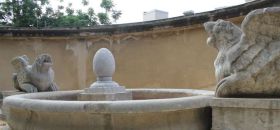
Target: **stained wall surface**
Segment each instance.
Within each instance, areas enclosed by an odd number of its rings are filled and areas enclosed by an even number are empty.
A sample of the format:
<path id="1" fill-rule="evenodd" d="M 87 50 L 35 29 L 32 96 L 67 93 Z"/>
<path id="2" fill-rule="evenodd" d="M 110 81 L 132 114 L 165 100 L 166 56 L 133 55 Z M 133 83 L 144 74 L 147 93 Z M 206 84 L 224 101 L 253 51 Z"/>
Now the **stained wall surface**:
<path id="1" fill-rule="evenodd" d="M 0 37 L 0 87 L 1 91 L 14 89 L 11 78 L 14 70 L 10 63 L 13 57 L 25 54 L 31 59 L 32 63 L 36 56 L 42 53 L 48 53 L 52 55 L 54 61 L 55 81 L 62 90 L 82 89 L 88 87 L 95 79 L 92 68 L 92 60 L 95 53 L 99 48 L 105 47 L 112 51 L 115 57 L 116 63 L 116 72 L 113 79 L 121 85 L 131 88 L 185 88 L 208 89 L 213 89 L 216 83 L 214 75 L 213 63 L 217 53 L 214 49 L 206 45 L 207 34 L 201 24 L 196 26 L 175 28 L 159 29 L 154 31 L 150 31 L 133 33 L 125 33 L 113 35 L 70 36 L 60 37 L 48 37 L 44 36 L 38 37 Z"/>

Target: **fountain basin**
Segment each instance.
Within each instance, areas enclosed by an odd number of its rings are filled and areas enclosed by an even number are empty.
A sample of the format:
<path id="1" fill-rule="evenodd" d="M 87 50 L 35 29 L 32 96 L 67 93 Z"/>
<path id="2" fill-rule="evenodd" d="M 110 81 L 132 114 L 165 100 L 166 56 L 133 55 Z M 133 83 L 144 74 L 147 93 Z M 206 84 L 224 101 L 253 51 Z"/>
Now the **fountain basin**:
<path id="1" fill-rule="evenodd" d="M 184 129 L 197 130 L 209 130 L 211 127 L 211 109 L 209 106 L 209 101 L 213 95 L 213 91 L 184 89 L 128 89 L 132 94 L 134 100 L 112 101 L 78 101 L 77 98 L 79 93 L 84 92 L 81 90 L 49 92 L 45 92 L 10 96 L 4 99 L 4 103 L 5 113 L 7 117 L 7 121 L 11 129 L 16 130 L 20 130 L 24 129 L 31 130 L 79 130 L 77 129 L 85 130 L 89 129 L 106 130 L 114 129 L 115 130 L 147 130 L 151 129 L 156 130 Z"/>

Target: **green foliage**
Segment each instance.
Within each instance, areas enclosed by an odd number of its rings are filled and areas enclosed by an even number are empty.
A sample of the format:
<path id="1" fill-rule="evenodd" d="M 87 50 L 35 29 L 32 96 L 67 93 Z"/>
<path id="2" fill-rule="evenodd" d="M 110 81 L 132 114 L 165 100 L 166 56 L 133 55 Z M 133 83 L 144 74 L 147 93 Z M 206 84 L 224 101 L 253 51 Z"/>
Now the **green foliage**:
<path id="1" fill-rule="evenodd" d="M 101 1 L 100 8 L 101 6 L 104 10 L 105 8 L 105 14 L 103 13 L 99 13 L 98 16 L 101 20 L 100 21 L 101 24 L 108 24 L 112 23 L 110 21 L 109 15 L 108 17 L 108 12 L 111 12 L 111 16 L 114 20 L 116 23 L 116 19 L 117 21 L 120 17 L 122 13 L 120 10 L 115 10 L 114 8 L 115 6 L 112 0 L 102 0 L 102 3 Z"/>
<path id="2" fill-rule="evenodd" d="M 111 0 L 102 0 L 101 5 L 100 3 L 100 7 L 104 8 L 106 11 L 107 12 L 109 12 L 114 6 L 113 1 Z"/>
<path id="3" fill-rule="evenodd" d="M 116 23 L 116 19 L 117 20 L 121 17 L 122 13 L 120 10 L 112 10 L 112 17 Z"/>
<path id="4" fill-rule="evenodd" d="M 98 13 L 98 17 L 101 24 L 110 24 L 110 20 L 107 13 Z"/>
<path id="5" fill-rule="evenodd" d="M 69 3 L 67 8 L 66 6 L 66 12 L 68 16 L 71 15 L 73 15 L 75 10 L 72 8 L 72 3 Z"/>
<path id="6" fill-rule="evenodd" d="M 88 0 L 82 0 L 82 4 L 85 6 L 87 6 L 89 4 Z"/>
<path id="7" fill-rule="evenodd" d="M 53 9 L 48 0 L 6 0 L 0 4 L 0 25 L 11 25 L 17 27 L 35 27 L 39 28 L 44 27 L 83 27 L 92 26 L 100 24 L 111 24 L 111 17 L 114 21 L 118 20 L 122 13 L 118 10 L 114 10 L 114 4 L 112 0 L 102 0 L 100 5 L 104 10 L 104 12 L 95 13 L 94 9 L 89 7 L 85 13 L 80 9 L 76 10 L 72 7 L 72 3 L 69 3 L 67 7 L 60 5 L 59 4 L 56 10 Z M 89 5 L 89 0 L 81 0 L 81 4 L 85 7 Z M 63 2 L 63 0 L 58 1 Z"/>

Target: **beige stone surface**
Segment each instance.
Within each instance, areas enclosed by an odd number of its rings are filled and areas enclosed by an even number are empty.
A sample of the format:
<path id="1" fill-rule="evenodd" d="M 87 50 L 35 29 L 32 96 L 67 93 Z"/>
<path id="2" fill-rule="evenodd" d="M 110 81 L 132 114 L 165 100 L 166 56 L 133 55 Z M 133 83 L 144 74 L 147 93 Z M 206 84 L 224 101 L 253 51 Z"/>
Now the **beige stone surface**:
<path id="1" fill-rule="evenodd" d="M 23 130 L 21 129 L 36 130 L 88 130 L 94 129 L 103 130 L 124 130 L 128 129 L 133 130 L 161 130 L 180 129 L 209 130 L 211 125 L 211 110 L 209 107 L 209 100 L 213 97 L 213 92 L 201 90 L 179 89 L 132 89 L 133 97 L 134 100 L 118 101 L 77 101 L 77 95 L 83 91 L 69 91 L 47 92 L 11 96 L 4 99 L 5 112 L 7 116 L 7 121 L 10 127 L 14 130 Z"/>
<path id="2" fill-rule="evenodd" d="M 16 130 L 28 129 L 29 130 L 90 130 L 94 129 L 99 130 L 168 130 L 173 129 L 178 130 L 182 129 L 199 130 L 209 130 L 210 122 L 210 109 L 200 108 L 202 109 L 190 109 L 178 111 L 157 112 L 139 113 L 113 113 L 109 114 L 91 113 L 74 113 L 44 112 L 37 113 L 39 112 L 22 111 L 14 109 L 10 111 L 18 114 L 17 120 L 11 121 L 11 129 Z M 32 117 L 28 121 L 33 123 L 29 123 L 22 121 L 27 119 L 25 117 Z"/>
<path id="3" fill-rule="evenodd" d="M 93 81 L 95 77 L 92 73 L 92 61 L 93 55 L 99 48 L 106 47 L 114 54 L 116 61 L 116 70 L 114 80 L 128 88 L 178 88 L 214 88 L 215 84 L 214 70 L 213 63 L 216 53 L 214 49 L 205 46 L 206 33 L 201 25 L 197 25 L 186 28 L 170 28 L 134 33 L 126 33 L 115 35 L 103 35 L 80 37 L 4 37 L 0 37 L 0 76 L 1 90 L 8 90 L 12 89 L 11 75 L 14 71 L 10 65 L 10 61 L 13 57 L 24 54 L 28 56 L 33 62 L 35 57 L 42 53 L 48 53 L 52 56 L 54 64 L 53 67 L 55 74 L 55 81 L 61 90 L 80 89 L 87 88 Z M 237 18 L 237 23 L 243 18 Z"/>
<path id="4" fill-rule="evenodd" d="M 85 93 L 80 93 L 78 96 L 78 100 L 83 101 L 108 101 L 125 100 L 132 100 L 132 93 L 130 92 L 124 91 L 126 92 L 122 92 L 106 93 L 87 93 L 83 92 Z"/>
<path id="5" fill-rule="evenodd" d="M 211 101 L 210 105 L 212 108 L 212 130 L 251 130 L 249 129 L 256 130 L 279 130 L 280 124 L 280 118 L 279 120 L 280 112 L 280 100 L 278 99 L 260 99 L 240 98 L 215 98 Z"/>
<path id="6" fill-rule="evenodd" d="M 2 98 L 4 98 L 12 95 L 25 94 L 25 92 L 21 92 L 17 90 L 13 91 L 1 91 Z"/>
<path id="7" fill-rule="evenodd" d="M 280 91 L 280 25 L 280 7 L 272 7 L 270 8 L 259 9 L 251 12 L 247 15 L 241 25 L 241 29 L 233 24 L 232 23 L 221 20 L 214 22 L 209 22 L 205 23 L 205 28 L 209 35 L 208 42 L 209 45 L 215 48 L 219 51 L 218 55 L 215 61 L 216 77 L 218 81 L 216 92 L 216 96 L 221 97 L 279 97 Z"/>
<path id="8" fill-rule="evenodd" d="M 2 106 L 2 98 L 0 101 L 0 130 L 9 130 L 9 129 L 8 125 L 6 121 L 6 117 L 3 113 L 3 112 L 2 108 L 3 110 Z"/>
<path id="9" fill-rule="evenodd" d="M 0 119 L 0 130 L 10 130 L 6 122 Z"/>

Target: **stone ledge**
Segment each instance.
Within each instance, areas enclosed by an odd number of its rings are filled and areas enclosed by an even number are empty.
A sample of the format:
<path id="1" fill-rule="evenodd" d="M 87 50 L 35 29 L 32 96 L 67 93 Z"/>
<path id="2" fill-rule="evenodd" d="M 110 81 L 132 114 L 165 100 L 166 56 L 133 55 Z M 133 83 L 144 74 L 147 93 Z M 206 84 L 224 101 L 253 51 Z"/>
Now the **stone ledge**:
<path id="1" fill-rule="evenodd" d="M 125 92 L 109 93 L 103 93 L 105 94 L 99 93 L 89 93 L 83 92 L 85 93 L 80 93 L 78 96 L 78 100 L 83 101 L 111 101 L 128 100 L 132 100 L 132 93 L 130 92 Z"/>
<path id="2" fill-rule="evenodd" d="M 17 130 L 24 128 L 40 130 L 40 129 L 49 130 L 76 130 L 81 129 L 86 130 L 92 129 L 105 130 L 109 129 L 122 130 L 126 130 L 130 129 L 137 130 L 144 130 L 148 129 L 153 130 L 176 129 L 184 129 L 188 128 L 194 130 L 209 130 L 211 126 L 211 108 L 209 108 L 209 101 L 213 95 L 212 91 L 199 90 L 179 89 L 172 90 L 170 89 L 143 89 L 139 90 L 135 89 L 130 89 L 129 92 L 137 93 L 138 98 L 144 93 L 142 92 L 149 93 L 153 97 L 159 98 L 163 96 L 166 99 L 148 99 L 150 98 L 122 101 L 78 101 L 75 98 L 83 90 L 71 91 L 66 91 L 46 92 L 18 95 L 10 96 L 4 99 L 4 106 L 6 106 L 7 120 L 12 129 Z M 73 98 L 72 101 L 68 98 Z M 167 98 L 171 96 L 172 98 Z"/>
<path id="3" fill-rule="evenodd" d="M 3 98 L 14 95 L 23 94 L 25 94 L 25 92 L 21 92 L 17 90 L 12 90 L 8 91 L 2 91 L 0 92 Z"/>
<path id="4" fill-rule="evenodd" d="M 77 94 L 83 92 L 82 90 L 68 91 L 46 92 L 35 93 L 29 94 L 16 95 L 5 98 L 4 103 L 5 106 L 16 108 L 22 108 L 37 111 L 42 111 L 65 112 L 79 112 L 106 113 L 110 112 L 117 113 L 126 113 L 127 111 L 139 113 L 146 112 L 169 111 L 173 111 L 177 110 L 186 109 L 202 108 L 209 107 L 209 102 L 213 95 L 212 91 L 199 90 L 181 89 L 174 89 L 176 90 L 168 89 L 144 89 L 140 90 L 134 89 L 128 89 L 128 91 L 132 91 L 132 93 L 139 91 L 144 91 L 152 93 L 157 92 L 171 93 L 175 92 L 179 92 L 184 93 L 187 95 L 193 95 L 188 97 L 182 97 L 166 99 L 135 100 L 115 101 L 77 101 Z M 99 109 L 103 107 L 105 109 Z"/>
<path id="5" fill-rule="evenodd" d="M 213 107 L 224 107 L 241 108 L 246 108 L 263 109 L 280 109 L 280 97 L 279 99 L 273 98 L 213 98 L 210 103 L 210 106 Z"/>

